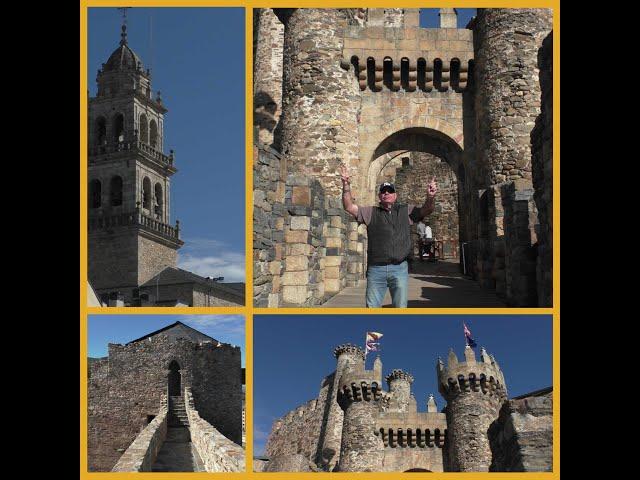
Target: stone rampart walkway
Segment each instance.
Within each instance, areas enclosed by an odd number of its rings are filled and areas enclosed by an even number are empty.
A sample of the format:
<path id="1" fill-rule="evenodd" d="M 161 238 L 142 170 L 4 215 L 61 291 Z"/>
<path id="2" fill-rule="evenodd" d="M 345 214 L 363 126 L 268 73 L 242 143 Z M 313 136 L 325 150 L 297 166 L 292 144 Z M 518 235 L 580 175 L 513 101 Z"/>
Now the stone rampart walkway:
<path id="1" fill-rule="evenodd" d="M 505 303 L 492 291 L 481 289 L 477 282 L 465 277 L 460 273 L 457 261 L 421 262 L 416 260 L 412 262 L 409 278 L 408 307 L 506 307 Z M 360 286 L 346 288 L 323 304 L 322 307 L 365 307 L 366 278 Z M 391 298 L 388 291 L 382 307 L 391 307 Z"/>

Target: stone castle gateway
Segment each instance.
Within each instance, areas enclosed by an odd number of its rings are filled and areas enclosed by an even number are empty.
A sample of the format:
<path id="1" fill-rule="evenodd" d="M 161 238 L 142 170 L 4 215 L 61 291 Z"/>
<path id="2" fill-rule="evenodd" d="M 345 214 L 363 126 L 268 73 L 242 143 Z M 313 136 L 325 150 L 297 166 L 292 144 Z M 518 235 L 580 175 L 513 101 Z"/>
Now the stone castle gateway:
<path id="1" fill-rule="evenodd" d="M 421 205 L 427 180 L 435 174 L 441 188 L 435 213 L 430 217 L 436 236 L 443 241 L 444 255 L 453 259 L 484 288 L 492 289 L 510 306 L 552 306 L 552 13 L 550 9 L 509 9 L 481 9 L 466 28 L 457 28 L 456 9 L 440 9 L 440 28 L 419 28 L 419 9 L 254 9 L 254 305 L 258 306 L 318 306 L 347 286 L 356 286 L 362 281 L 366 263 L 366 238 L 364 230 L 342 211 L 338 170 L 343 162 L 352 173 L 352 189 L 360 204 L 375 203 L 375 185 L 386 179 L 397 183 L 401 200 Z"/>

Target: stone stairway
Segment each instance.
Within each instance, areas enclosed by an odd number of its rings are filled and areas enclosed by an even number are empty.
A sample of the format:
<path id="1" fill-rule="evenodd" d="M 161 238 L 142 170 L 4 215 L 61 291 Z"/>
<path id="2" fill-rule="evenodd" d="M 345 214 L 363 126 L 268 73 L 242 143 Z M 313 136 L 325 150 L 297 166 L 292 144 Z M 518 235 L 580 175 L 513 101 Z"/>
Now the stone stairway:
<path id="1" fill-rule="evenodd" d="M 201 472 L 205 471 L 203 463 L 193 445 L 191 441 L 188 418 L 185 407 L 183 396 L 171 396 L 169 400 L 169 409 L 167 421 L 167 436 L 152 467 L 152 472 Z"/>

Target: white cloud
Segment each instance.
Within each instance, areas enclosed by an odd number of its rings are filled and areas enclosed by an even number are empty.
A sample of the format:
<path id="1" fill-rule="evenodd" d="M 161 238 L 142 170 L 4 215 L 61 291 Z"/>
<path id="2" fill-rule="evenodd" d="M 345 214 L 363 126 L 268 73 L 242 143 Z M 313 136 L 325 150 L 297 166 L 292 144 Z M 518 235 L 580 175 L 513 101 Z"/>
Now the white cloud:
<path id="1" fill-rule="evenodd" d="M 243 341 L 245 333 L 244 317 L 241 315 L 189 315 L 181 318 L 181 321 L 186 324 L 225 343 L 232 343 L 237 344 Z"/>
<path id="2" fill-rule="evenodd" d="M 246 282 L 245 265 L 245 258 L 244 254 L 233 251 L 224 243 L 213 239 L 199 238 L 185 239 L 185 245 L 179 254 L 178 263 L 178 267 L 205 277 L 224 277 L 224 282 Z"/>

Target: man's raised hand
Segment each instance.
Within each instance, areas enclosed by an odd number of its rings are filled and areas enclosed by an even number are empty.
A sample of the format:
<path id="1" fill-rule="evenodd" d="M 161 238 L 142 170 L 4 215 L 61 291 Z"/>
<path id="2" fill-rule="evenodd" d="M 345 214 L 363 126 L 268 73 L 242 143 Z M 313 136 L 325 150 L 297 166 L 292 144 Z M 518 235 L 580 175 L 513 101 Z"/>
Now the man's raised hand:
<path id="1" fill-rule="evenodd" d="M 350 177 L 347 166 L 341 163 L 340 168 L 340 172 L 341 178 L 343 183 L 350 184 Z"/>
<path id="2" fill-rule="evenodd" d="M 432 198 L 436 196 L 437 190 L 436 177 L 434 176 L 429 183 L 427 187 L 427 196 L 428 198 Z"/>

